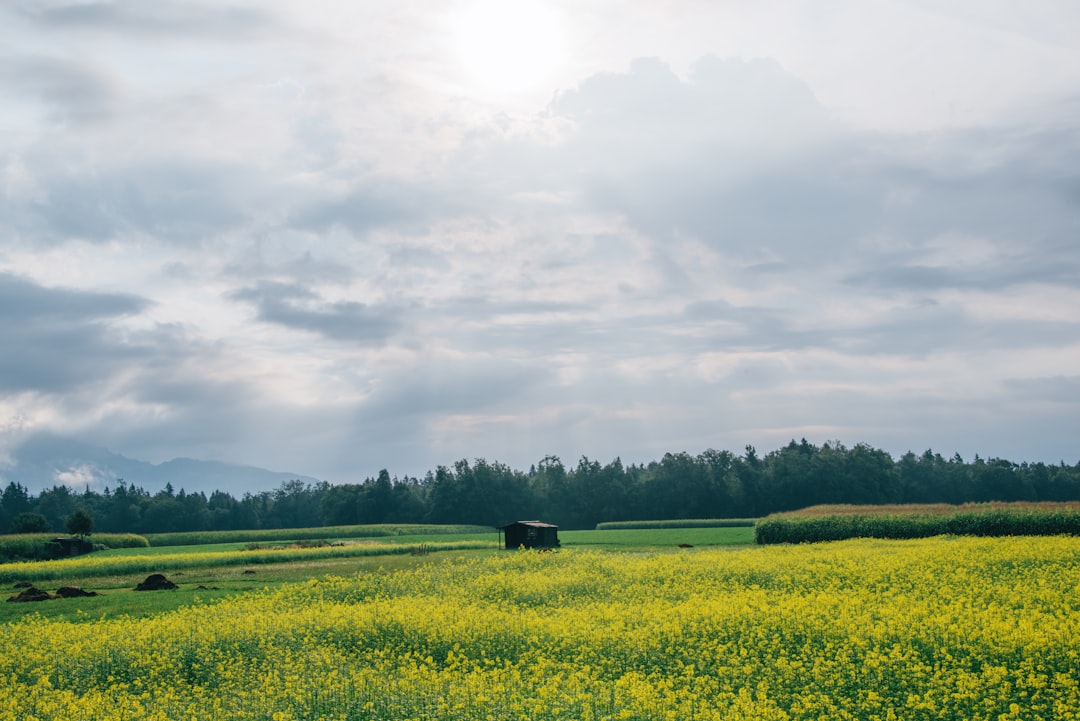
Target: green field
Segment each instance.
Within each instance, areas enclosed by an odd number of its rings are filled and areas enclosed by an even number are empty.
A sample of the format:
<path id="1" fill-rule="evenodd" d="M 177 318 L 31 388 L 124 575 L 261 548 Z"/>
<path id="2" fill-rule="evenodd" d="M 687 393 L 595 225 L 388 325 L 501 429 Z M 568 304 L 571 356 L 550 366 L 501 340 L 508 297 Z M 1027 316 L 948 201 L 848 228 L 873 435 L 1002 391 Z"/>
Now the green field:
<path id="1" fill-rule="evenodd" d="M 618 548 L 665 549 L 678 548 L 679 544 L 688 544 L 694 547 L 723 546 L 749 544 L 754 542 L 754 530 L 751 526 L 736 527 L 647 528 L 635 529 L 560 531 L 559 537 L 565 547 L 578 546 Z"/>
<path id="2" fill-rule="evenodd" d="M 375 535 L 355 526 L 340 536 L 311 541 L 311 530 L 245 536 L 264 540 L 190 545 L 111 549 L 75 559 L 25 564 L 0 564 L 0 588 L 10 596 L 18 592 L 13 583 L 30 580 L 35 586 L 52 593 L 62 586 L 75 586 L 102 594 L 98 597 L 66 599 L 36 603 L 7 603 L 0 605 L 0 622 L 16 620 L 29 613 L 73 620 L 86 620 L 122 614 L 144 617 L 200 601 L 220 599 L 233 594 L 269 588 L 325 576 L 388 571 L 418 566 L 446 559 L 506 553 L 498 547 L 499 535 L 495 529 L 463 534 L 458 527 L 446 527 L 424 533 Z M 559 535 L 565 550 L 581 547 L 627 551 L 688 552 L 693 549 L 680 549 L 678 544 L 690 544 L 695 548 L 749 544 L 753 542 L 752 528 L 711 528 L 562 531 Z M 150 594 L 132 591 L 149 573 L 163 573 L 180 587 L 175 591 Z M 215 540 L 221 536 L 207 534 L 205 540 Z M 341 541 L 346 546 L 327 545 Z"/>

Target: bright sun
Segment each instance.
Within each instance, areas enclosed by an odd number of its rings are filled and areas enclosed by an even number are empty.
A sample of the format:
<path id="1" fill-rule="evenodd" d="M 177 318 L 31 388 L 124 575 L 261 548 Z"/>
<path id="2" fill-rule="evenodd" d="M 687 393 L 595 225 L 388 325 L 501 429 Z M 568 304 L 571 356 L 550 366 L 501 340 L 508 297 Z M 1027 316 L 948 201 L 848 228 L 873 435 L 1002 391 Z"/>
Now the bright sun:
<path id="1" fill-rule="evenodd" d="M 532 90 L 543 84 L 551 75 L 561 61 L 559 17 L 554 8 L 540 0 L 473 0 L 466 4 L 454 21 L 455 49 L 468 83 L 480 90 L 497 91 Z"/>

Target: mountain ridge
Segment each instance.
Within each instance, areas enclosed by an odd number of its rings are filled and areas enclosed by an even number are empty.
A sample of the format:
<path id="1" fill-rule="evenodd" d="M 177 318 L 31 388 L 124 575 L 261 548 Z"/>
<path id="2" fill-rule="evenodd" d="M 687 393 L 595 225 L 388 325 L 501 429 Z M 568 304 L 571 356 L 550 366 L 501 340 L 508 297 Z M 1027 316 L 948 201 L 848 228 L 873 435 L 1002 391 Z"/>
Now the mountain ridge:
<path id="1" fill-rule="evenodd" d="M 170 484 L 175 491 L 211 493 L 216 490 L 227 492 L 234 496 L 271 490 L 290 480 L 318 483 L 318 479 L 306 475 L 220 461 L 180 457 L 157 463 L 126 457 L 101 446 L 47 433 L 40 433 L 27 438 L 10 453 L 11 462 L 0 468 L 0 480 L 5 486 L 10 482 L 21 483 L 32 495 L 61 484 L 79 492 L 88 487 L 95 491 L 115 487 L 121 480 L 153 494 Z"/>

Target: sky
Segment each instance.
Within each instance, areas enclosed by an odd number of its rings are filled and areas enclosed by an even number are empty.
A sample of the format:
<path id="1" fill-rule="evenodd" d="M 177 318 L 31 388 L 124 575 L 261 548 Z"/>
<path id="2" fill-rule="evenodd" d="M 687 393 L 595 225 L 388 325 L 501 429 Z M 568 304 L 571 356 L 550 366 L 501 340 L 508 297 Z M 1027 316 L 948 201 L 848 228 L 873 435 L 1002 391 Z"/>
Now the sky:
<path id="1" fill-rule="evenodd" d="M 47 432 L 155 463 L 178 457 L 222 460 L 353 483 L 385 469 L 403 477 L 480 456 L 524 470 L 545 456 L 649 462 L 670 451 L 776 449 L 791 439 L 869 444 L 898 456 L 908 450 L 1072 464 L 1080 460 L 1080 10 L 1073 0 L 657 0 L 648 2 L 447 0 L 346 3 L 327 0 L 15 0 L 0 6 L 0 466 L 25 439 Z"/>

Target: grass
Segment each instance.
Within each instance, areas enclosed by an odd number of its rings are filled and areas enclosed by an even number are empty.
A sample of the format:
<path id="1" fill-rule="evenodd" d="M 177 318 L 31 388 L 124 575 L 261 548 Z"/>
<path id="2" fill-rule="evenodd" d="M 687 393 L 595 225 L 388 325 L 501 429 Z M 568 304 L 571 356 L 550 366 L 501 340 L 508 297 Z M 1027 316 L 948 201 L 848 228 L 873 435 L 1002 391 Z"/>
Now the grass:
<path id="1" fill-rule="evenodd" d="M 750 527 L 695 527 L 691 528 L 653 528 L 582 531 L 560 531 L 560 540 L 564 546 L 584 546 L 617 549 L 649 548 L 662 549 L 677 549 L 680 544 L 688 544 L 695 547 L 704 546 L 722 546 L 751 544 L 754 540 L 754 529 Z"/>
<path id="2" fill-rule="evenodd" d="M 370 538 L 390 539 L 394 537 L 409 536 L 454 535 L 493 532 L 490 527 L 473 525 L 401 524 L 368 524 L 364 525 L 319 527 L 311 528 L 186 532 L 151 534 L 145 535 L 151 546 L 164 546 L 203 545 L 225 543 L 254 543 L 311 540 Z"/>
<path id="3" fill-rule="evenodd" d="M 169 579 L 178 585 L 178 589 L 171 591 L 137 592 L 132 589 L 148 575 L 143 573 L 102 576 L 72 576 L 34 585 L 53 594 L 60 586 L 71 585 L 98 592 L 100 596 L 65 599 L 33 603 L 0 603 L 0 625 L 33 614 L 48 618 L 79 622 L 124 616 L 147 617 L 199 603 L 210 603 L 237 595 L 330 576 L 350 577 L 359 574 L 392 572 L 449 559 L 492 554 L 491 549 L 461 550 L 416 556 L 412 555 L 378 556 L 269 564 L 250 568 L 230 566 L 222 566 L 173 571 L 163 570 Z M 10 583 L 0 586 L 0 599 L 19 593 Z"/>
<path id="4" fill-rule="evenodd" d="M 597 524 L 596 530 L 649 529 L 674 528 L 702 528 L 751 527 L 755 525 L 756 519 L 724 518 L 726 519 L 681 519 L 626 521 L 604 522 Z"/>

